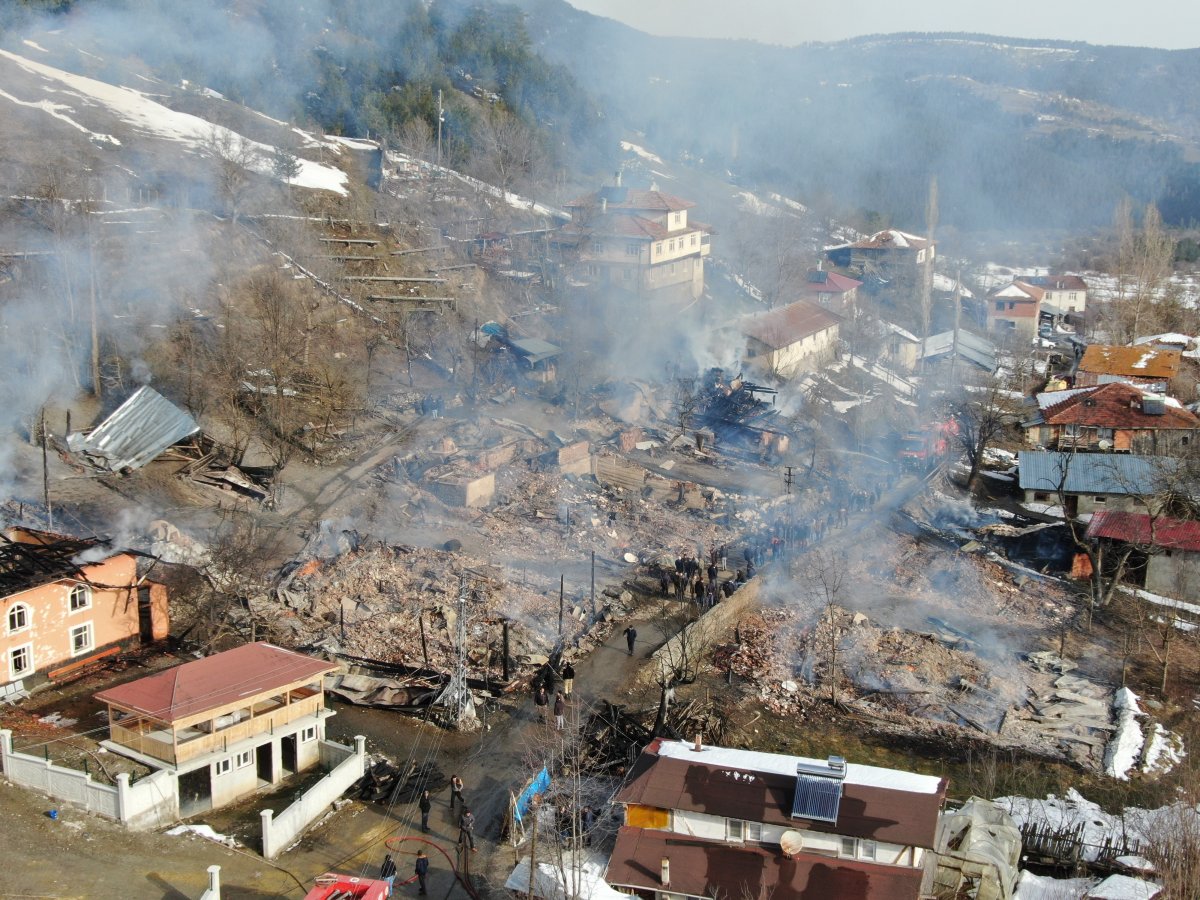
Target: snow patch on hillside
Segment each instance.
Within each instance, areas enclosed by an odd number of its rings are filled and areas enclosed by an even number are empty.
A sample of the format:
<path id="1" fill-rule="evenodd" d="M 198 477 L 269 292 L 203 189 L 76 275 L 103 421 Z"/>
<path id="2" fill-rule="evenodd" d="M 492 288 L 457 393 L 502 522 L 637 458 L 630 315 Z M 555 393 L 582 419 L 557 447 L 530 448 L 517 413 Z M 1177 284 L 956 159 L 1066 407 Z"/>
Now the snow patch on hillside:
<path id="1" fill-rule="evenodd" d="M 193 152 L 202 153 L 215 134 L 226 139 L 245 139 L 230 130 L 193 115 L 172 110 L 139 92 L 63 71 L 28 59 L 8 51 L 0 50 L 0 56 L 51 83 L 44 88 L 47 92 L 76 97 L 86 105 L 103 108 L 142 134 L 180 143 Z M 343 194 L 347 193 L 347 175 L 338 169 L 308 160 L 299 159 L 300 171 L 290 182 L 295 186 Z M 253 141 L 248 142 L 259 154 L 252 168 L 259 173 L 274 177 L 272 159 L 276 147 Z M 57 108 L 44 110 L 60 119 L 64 106 L 51 104 Z M 86 129 L 71 121 L 76 128 Z"/>

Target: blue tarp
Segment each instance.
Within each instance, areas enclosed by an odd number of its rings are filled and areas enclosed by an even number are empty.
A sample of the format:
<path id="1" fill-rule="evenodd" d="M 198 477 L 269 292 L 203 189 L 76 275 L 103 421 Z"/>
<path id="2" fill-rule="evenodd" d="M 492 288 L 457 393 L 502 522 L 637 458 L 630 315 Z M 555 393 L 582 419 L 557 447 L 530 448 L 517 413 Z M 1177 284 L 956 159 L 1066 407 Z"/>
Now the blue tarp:
<path id="1" fill-rule="evenodd" d="M 550 786 L 550 777 L 547 769 L 543 767 L 541 771 L 534 777 L 517 798 L 515 809 L 515 819 L 518 824 L 522 824 L 524 815 L 528 810 L 534 798 L 546 792 Z"/>

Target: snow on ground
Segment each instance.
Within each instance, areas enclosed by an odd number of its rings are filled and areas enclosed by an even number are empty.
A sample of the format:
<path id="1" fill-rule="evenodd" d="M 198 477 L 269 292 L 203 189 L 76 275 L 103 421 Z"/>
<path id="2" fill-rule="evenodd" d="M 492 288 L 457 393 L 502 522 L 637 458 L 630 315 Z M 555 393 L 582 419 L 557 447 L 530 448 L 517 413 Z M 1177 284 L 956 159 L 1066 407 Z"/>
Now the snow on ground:
<path id="1" fill-rule="evenodd" d="M 46 53 L 46 49 L 39 45 L 35 42 L 31 40 L 26 39 L 22 41 L 24 45 L 41 52 Z"/>
<path id="2" fill-rule="evenodd" d="M 216 832 L 210 825 L 202 824 L 181 825 L 173 827 L 165 833 L 169 836 L 176 836 L 191 834 L 233 848 L 239 846 L 236 840 L 231 837 Z"/>
<path id="3" fill-rule="evenodd" d="M 648 162 L 660 165 L 665 165 L 662 158 L 640 146 L 628 141 L 621 141 L 620 144 L 622 151 L 631 152 Z"/>
<path id="4" fill-rule="evenodd" d="M 736 191 L 733 196 L 738 199 L 739 207 L 744 211 L 767 217 L 775 217 L 781 215 L 781 210 L 777 207 L 763 201 L 753 193 L 748 191 Z"/>
<path id="5" fill-rule="evenodd" d="M 1160 723 L 1153 723 L 1143 756 L 1141 772 L 1153 775 L 1165 774 L 1181 762 L 1186 755 L 1182 738 L 1178 735 L 1167 730 Z"/>
<path id="6" fill-rule="evenodd" d="M 771 193 L 767 195 L 773 203 L 781 205 L 790 209 L 798 213 L 805 213 L 808 211 L 807 207 L 795 200 L 783 196 L 777 193 Z"/>
<path id="7" fill-rule="evenodd" d="M 514 193 L 505 191 L 500 188 L 452 169 L 426 162 L 399 152 L 388 150 L 386 154 L 386 163 L 395 168 L 417 170 L 421 169 L 455 179 L 469 186 L 480 193 L 502 200 L 515 209 L 526 210 L 543 216 L 567 220 L 571 220 L 571 215 L 564 210 L 548 206 Z"/>
<path id="8" fill-rule="evenodd" d="M 1105 771 L 1109 776 L 1122 780 L 1128 780 L 1130 769 L 1134 768 L 1138 761 L 1144 744 L 1144 739 L 1138 717 L 1144 715 L 1139 705 L 1137 696 L 1128 687 L 1123 687 L 1115 693 L 1112 705 L 1116 721 L 1115 730 L 1110 739 L 1106 748 L 1104 763 Z"/>
<path id="9" fill-rule="evenodd" d="M 916 391 L 916 385 L 875 362 L 869 362 L 864 358 L 856 356 L 850 356 L 851 362 L 855 367 L 866 371 L 879 380 L 887 384 L 900 394 L 911 397 Z"/>
<path id="10" fill-rule="evenodd" d="M 1139 589 L 1135 589 L 1131 591 L 1127 588 L 1122 588 L 1124 592 L 1129 592 L 1158 606 L 1190 613 L 1200 618 L 1200 605 L 1190 603 Z"/>
<path id="11" fill-rule="evenodd" d="M 90 139 L 102 143 L 121 145 L 120 141 L 112 135 L 102 134 L 91 131 L 75 121 L 66 114 L 76 112 L 73 108 L 63 104 L 55 103 L 49 100 L 30 101 L 22 100 L 0 89 L 0 96 L 22 107 L 40 109 L 57 119 L 88 135 Z"/>
<path id="12" fill-rule="evenodd" d="M 1090 890 L 1088 897 L 1097 900 L 1150 900 L 1161 893 L 1161 886 L 1122 874 L 1112 874 Z"/>
<path id="13" fill-rule="evenodd" d="M 41 77 L 55 86 L 44 88 L 49 92 L 77 97 L 86 105 L 101 107 L 119 118 L 132 128 L 146 135 L 183 144 L 193 152 L 201 153 L 214 137 L 237 140 L 246 140 L 230 130 L 193 115 L 172 110 L 138 91 L 70 73 L 39 63 L 1 49 L 0 55 L 30 73 Z M 300 173 L 290 181 L 295 186 L 346 194 L 347 174 L 338 169 L 308 160 L 299 159 Z M 252 141 L 247 141 L 260 155 L 253 167 L 257 172 L 274 177 L 272 161 L 275 147 Z"/>
<path id="14" fill-rule="evenodd" d="M 1059 505 L 1051 503 L 1032 502 L 1020 504 L 1022 507 L 1029 511 L 1043 515 L 1059 518 L 1066 518 L 1064 509 Z"/>
<path id="15" fill-rule="evenodd" d="M 1098 883 L 1098 879 L 1087 878 L 1058 879 L 1048 876 L 1039 876 L 1027 871 L 1021 871 L 1012 900 L 1081 900 L 1090 888 Z"/>

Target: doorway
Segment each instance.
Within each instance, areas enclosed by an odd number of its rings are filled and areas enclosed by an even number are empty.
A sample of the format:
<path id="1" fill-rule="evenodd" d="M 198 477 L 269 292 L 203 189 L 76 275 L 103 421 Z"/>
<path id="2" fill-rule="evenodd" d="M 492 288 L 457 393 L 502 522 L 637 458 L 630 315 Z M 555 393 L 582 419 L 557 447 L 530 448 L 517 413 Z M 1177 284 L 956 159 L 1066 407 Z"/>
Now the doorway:
<path id="1" fill-rule="evenodd" d="M 257 777 L 260 785 L 269 784 L 273 783 L 273 746 L 270 741 L 261 745 L 256 748 L 256 761 Z"/>
<path id="2" fill-rule="evenodd" d="M 293 734 L 283 737 L 280 742 L 281 756 L 281 768 L 284 775 L 291 775 L 296 773 L 297 769 L 297 735 Z"/>
<path id="3" fill-rule="evenodd" d="M 142 585 L 138 590 L 137 601 L 138 609 L 139 635 L 141 642 L 148 643 L 154 641 L 153 617 L 151 603 L 150 588 Z"/>
<path id="4" fill-rule="evenodd" d="M 181 818 L 186 818 L 210 810 L 212 805 L 210 766 L 206 766 L 178 775 L 179 806 Z"/>

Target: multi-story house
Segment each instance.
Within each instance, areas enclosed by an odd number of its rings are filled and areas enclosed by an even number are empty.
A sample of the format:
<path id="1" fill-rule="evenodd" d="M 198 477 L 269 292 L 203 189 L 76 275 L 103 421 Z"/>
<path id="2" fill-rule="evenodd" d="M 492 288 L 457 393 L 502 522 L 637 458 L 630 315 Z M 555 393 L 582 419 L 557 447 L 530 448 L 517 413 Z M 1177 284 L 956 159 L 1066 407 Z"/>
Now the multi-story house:
<path id="1" fill-rule="evenodd" d="M 833 756 L 827 761 L 657 739 L 641 754 L 616 799 L 625 806 L 625 823 L 619 832 L 605 878 L 609 884 L 648 900 L 686 900 L 721 897 L 749 900 L 806 900 L 810 898 L 870 898 L 874 900 L 916 900 L 926 877 L 930 880 L 938 819 L 947 787 L 945 779 L 852 763 Z"/>
<path id="2" fill-rule="evenodd" d="M 1147 455 L 1172 455 L 1184 452 L 1195 443 L 1200 432 L 1200 419 L 1176 400 L 1159 394 L 1147 394 L 1135 387 L 1119 382 L 1094 387 L 1041 393 L 1037 398 L 1039 412 L 1023 425 L 1026 446 L 1037 448 L 1102 452 L 1129 452 Z"/>
<path id="3" fill-rule="evenodd" d="M 185 817 L 227 804 L 255 790 L 319 764 L 327 717 L 334 714 L 324 706 L 323 676 L 337 669 L 337 665 L 259 641 L 184 664 L 96 693 L 96 699 L 107 706 L 110 735 L 104 747 L 176 776 L 180 815 Z"/>
<path id="4" fill-rule="evenodd" d="M 1010 334 L 1026 340 L 1031 340 L 1037 335 L 1045 292 L 1040 288 L 1019 281 L 1015 281 L 989 293 L 986 305 L 988 330 L 1003 335 Z"/>
<path id="5" fill-rule="evenodd" d="M 919 267 L 935 259 L 936 243 L 927 238 L 892 229 L 885 229 L 860 240 L 826 248 L 825 255 L 834 265 L 884 277 L 914 275 Z"/>
<path id="6" fill-rule="evenodd" d="M 1084 279 L 1077 275 L 1045 275 L 1043 276 L 1022 276 L 1014 281 L 1042 291 L 1041 304 L 1042 313 L 1050 314 L 1055 320 L 1060 320 L 1068 316 L 1081 318 L 1086 311 L 1088 287 Z"/>
<path id="7" fill-rule="evenodd" d="M 143 642 L 165 639 L 168 631 L 168 606 L 166 586 L 139 579 L 135 555 L 116 551 L 99 538 L 76 538 L 30 529 L 8 528 L 0 536 L 0 696 L 18 694 L 36 680 L 63 676 Z"/>
<path id="8" fill-rule="evenodd" d="M 1116 382 L 1131 384 L 1158 393 L 1165 393 L 1171 380 L 1179 373 L 1182 357 L 1181 351 L 1147 346 L 1126 346 L 1091 344 L 1086 349 L 1078 364 L 1075 379 L 1075 387 L 1087 387 Z"/>
<path id="9" fill-rule="evenodd" d="M 830 310 L 845 318 L 854 318 L 857 310 L 857 296 L 858 288 L 862 287 L 862 282 L 837 273 L 818 268 L 807 273 L 804 284 L 800 286 L 799 291 L 804 299 Z"/>
<path id="10" fill-rule="evenodd" d="M 555 235 L 552 241 L 571 256 L 573 277 L 578 283 L 621 289 L 635 295 L 694 301 L 704 289 L 704 260 L 710 253 L 711 227 L 689 219 L 689 212 L 696 204 L 653 189 L 640 191 L 616 184 L 579 198 L 565 206 L 574 218 Z"/>

